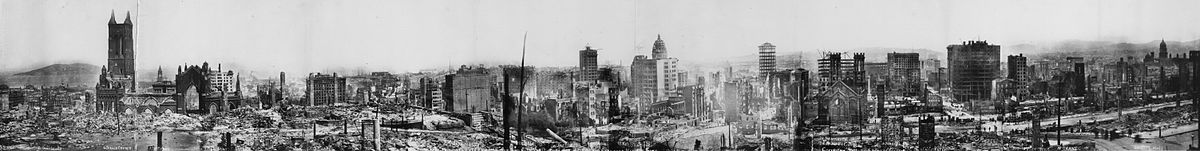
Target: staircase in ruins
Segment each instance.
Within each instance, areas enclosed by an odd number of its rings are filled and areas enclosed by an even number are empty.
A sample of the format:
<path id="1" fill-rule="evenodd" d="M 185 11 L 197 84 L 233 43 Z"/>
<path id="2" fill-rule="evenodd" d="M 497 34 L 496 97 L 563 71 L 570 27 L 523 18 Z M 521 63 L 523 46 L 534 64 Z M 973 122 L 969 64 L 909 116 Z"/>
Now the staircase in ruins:
<path id="1" fill-rule="evenodd" d="M 482 130 L 484 117 L 483 113 L 477 113 L 472 113 L 471 116 L 471 127 L 475 129 L 476 130 Z"/>

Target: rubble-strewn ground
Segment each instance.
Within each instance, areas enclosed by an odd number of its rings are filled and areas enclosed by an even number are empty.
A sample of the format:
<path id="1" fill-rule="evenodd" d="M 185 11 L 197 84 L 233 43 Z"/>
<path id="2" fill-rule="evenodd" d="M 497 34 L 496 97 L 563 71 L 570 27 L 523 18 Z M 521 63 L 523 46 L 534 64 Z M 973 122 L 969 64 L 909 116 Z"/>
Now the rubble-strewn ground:
<path id="1" fill-rule="evenodd" d="M 375 146 L 369 134 L 375 123 L 362 123 L 363 120 L 380 120 L 380 150 L 505 150 L 503 129 L 498 128 L 500 121 L 488 120 L 482 129 L 473 128 L 462 118 L 467 116 L 427 110 L 409 106 L 370 107 L 361 105 L 281 108 L 262 110 L 244 108 L 210 115 L 158 114 L 105 114 L 74 112 L 53 116 L 34 112 L 11 112 L 2 118 L 6 124 L 0 126 L 0 150 L 44 150 L 67 149 L 96 150 L 129 150 L 157 146 L 157 132 L 163 132 L 163 148 L 170 150 L 218 150 L 224 142 L 222 134 L 232 134 L 231 143 L 239 150 L 369 150 Z M 544 113 L 530 112 L 525 115 L 525 138 L 509 141 L 514 146 L 521 145 L 527 149 L 614 149 L 621 150 L 662 149 L 690 150 L 699 148 L 707 150 L 750 149 L 769 147 L 773 149 L 790 149 L 795 138 L 789 125 L 770 120 L 770 116 L 754 115 L 741 122 L 727 123 L 712 121 L 696 121 L 687 116 L 639 115 L 625 122 L 594 125 L 587 119 L 576 119 L 570 114 L 552 118 Z M 1112 148 L 1113 143 L 1133 142 L 1133 140 L 1088 141 L 1087 132 L 1091 129 L 1125 130 L 1149 137 L 1155 130 L 1164 129 L 1170 134 L 1185 133 L 1178 128 L 1196 125 L 1188 106 L 1124 113 L 1120 120 L 1074 126 L 1066 130 L 1070 136 L 1078 136 L 1061 141 L 1070 145 L 1056 147 L 1051 150 L 1088 150 L 1095 143 Z M 879 126 L 848 124 L 837 124 L 805 133 L 815 148 L 836 149 L 877 149 L 916 150 L 918 140 L 912 137 L 890 137 L 886 140 L 880 136 Z M 981 121 L 941 121 L 942 127 L 964 127 L 957 130 L 939 131 L 937 149 L 952 150 L 1019 150 L 1032 149 L 1031 135 L 1021 132 L 979 132 L 973 127 Z M 511 138 L 518 137 L 514 128 Z M 764 110 L 761 114 L 775 114 Z M 499 115 L 488 115 L 495 119 Z"/>

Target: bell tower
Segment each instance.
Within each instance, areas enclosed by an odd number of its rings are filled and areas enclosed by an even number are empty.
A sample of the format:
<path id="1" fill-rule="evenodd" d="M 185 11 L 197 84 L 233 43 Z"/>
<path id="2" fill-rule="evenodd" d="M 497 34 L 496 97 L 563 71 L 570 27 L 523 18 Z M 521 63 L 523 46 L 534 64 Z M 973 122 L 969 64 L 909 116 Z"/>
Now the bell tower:
<path id="1" fill-rule="evenodd" d="M 116 22 L 115 12 L 111 14 L 108 24 L 109 29 L 108 44 L 108 58 L 106 67 L 109 69 L 107 74 L 119 85 L 123 85 L 130 92 L 136 91 L 136 86 L 135 77 L 136 73 L 135 68 L 135 50 L 133 32 L 133 24 L 131 20 L 131 15 L 127 12 L 126 17 L 123 23 Z"/>

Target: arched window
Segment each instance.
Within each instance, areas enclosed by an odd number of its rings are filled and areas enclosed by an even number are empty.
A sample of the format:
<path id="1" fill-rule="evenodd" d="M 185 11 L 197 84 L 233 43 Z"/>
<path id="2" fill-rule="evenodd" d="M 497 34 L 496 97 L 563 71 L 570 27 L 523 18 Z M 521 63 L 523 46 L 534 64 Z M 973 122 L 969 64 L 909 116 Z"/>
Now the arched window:
<path id="1" fill-rule="evenodd" d="M 189 86 L 183 95 L 184 97 L 182 102 L 176 102 L 178 103 L 182 103 L 179 105 L 183 105 L 184 110 L 185 109 L 192 110 L 200 109 L 199 106 L 199 101 L 200 103 L 199 97 L 200 97 L 196 87 L 194 86 Z"/>

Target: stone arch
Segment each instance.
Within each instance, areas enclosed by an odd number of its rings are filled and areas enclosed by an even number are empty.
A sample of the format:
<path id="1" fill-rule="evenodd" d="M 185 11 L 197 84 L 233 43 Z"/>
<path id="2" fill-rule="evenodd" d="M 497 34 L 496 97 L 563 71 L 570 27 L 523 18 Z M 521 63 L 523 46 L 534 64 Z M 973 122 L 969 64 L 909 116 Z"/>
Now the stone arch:
<path id="1" fill-rule="evenodd" d="M 207 76 L 210 70 L 206 64 L 203 66 L 190 66 L 185 69 L 176 75 L 175 84 L 176 82 L 176 90 L 180 93 L 175 100 L 177 101 L 177 108 L 179 108 L 181 113 L 187 112 L 193 110 L 207 110 L 208 103 L 203 95 L 211 93 L 210 85 L 211 81 L 208 81 Z"/>
<path id="2" fill-rule="evenodd" d="M 196 110 L 201 108 L 199 108 L 200 98 L 200 94 L 195 86 L 191 86 L 186 88 L 184 89 L 186 89 L 181 96 L 182 97 L 181 101 L 176 102 L 180 107 L 186 110 Z"/>

